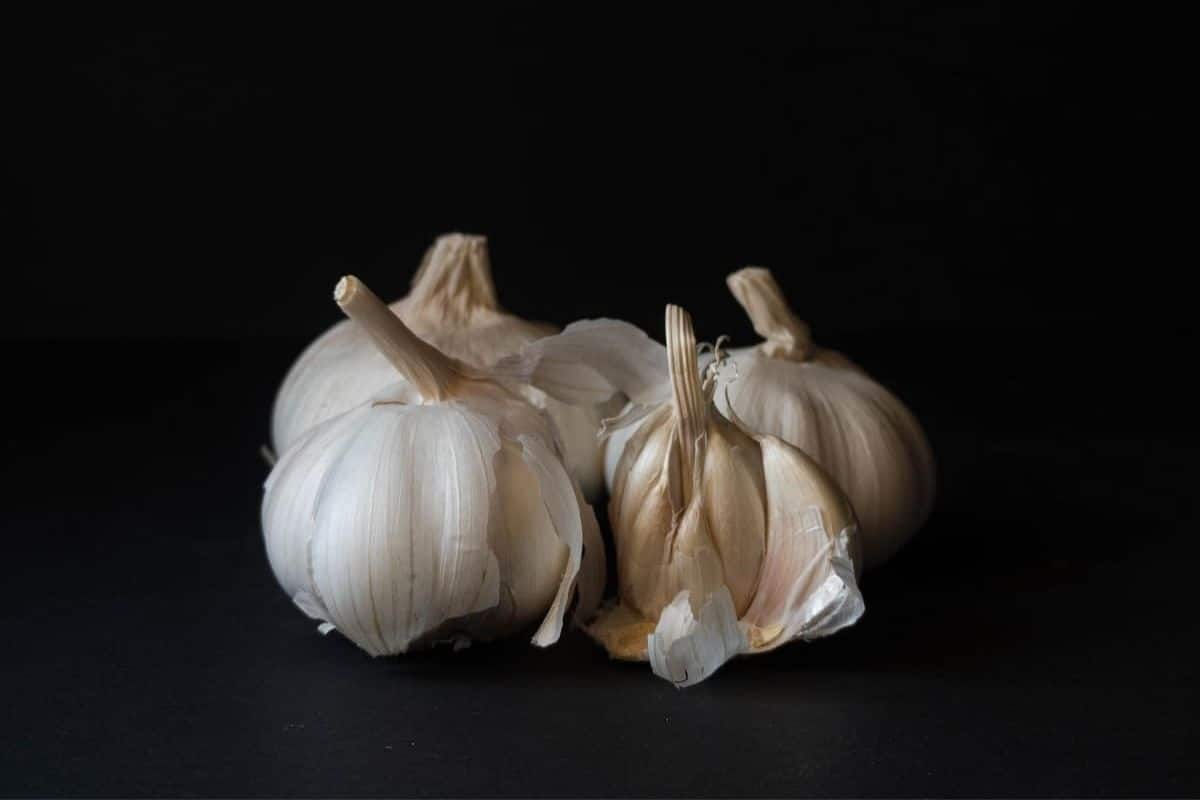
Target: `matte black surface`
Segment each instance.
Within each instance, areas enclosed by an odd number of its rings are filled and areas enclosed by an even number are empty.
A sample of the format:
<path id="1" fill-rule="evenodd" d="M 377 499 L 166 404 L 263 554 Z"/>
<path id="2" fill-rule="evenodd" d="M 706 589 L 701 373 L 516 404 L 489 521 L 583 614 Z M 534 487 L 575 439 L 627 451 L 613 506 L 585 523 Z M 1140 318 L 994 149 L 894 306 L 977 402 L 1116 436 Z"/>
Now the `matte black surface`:
<path id="1" fill-rule="evenodd" d="M 44 391 L 11 407 L 3 518 L 9 551 L 2 562 L 6 689 L 0 702 L 0 793 L 8 795 L 664 795 L 1188 795 L 1200 788 L 1195 570 L 1194 428 L 1179 428 L 1185 401 L 1150 402 L 1112 380 L 1107 357 L 1086 356 L 1086 342 L 893 330 L 875 340 L 836 340 L 920 410 L 940 459 L 942 492 L 931 523 L 895 561 L 863 582 L 868 611 L 857 627 L 824 641 L 732 663 L 699 687 L 678 691 L 640 666 L 613 663 L 576 631 L 547 651 L 520 642 L 376 661 L 336 635 L 322 638 L 277 587 L 266 563 L 257 516 L 265 467 L 257 454 L 275 381 L 300 343 L 31 345 L 6 351 L 5 360 Z M 1115 360 L 1141 359 L 1151 373 L 1170 364 L 1119 348 Z"/>
<path id="2" fill-rule="evenodd" d="M 723 9 L 708 16 L 442 7 L 385 18 L 286 15 L 123 21 L 105 7 L 98 16 L 8 17 L 0 30 L 0 259 L 5 266 L 0 334 L 4 447 L 0 500 L 0 796 L 520 795 L 1161 796 L 1200 794 L 1200 665 L 1195 597 L 1197 550 L 1194 294 L 1176 287 L 1182 259 L 1165 244 L 1178 169 L 1166 111 L 1190 95 L 1169 89 L 1161 21 L 1124 17 L 1119 30 L 1096 31 L 1093 8 L 1041 3 L 1036 10 L 896 4 L 864 9 L 806 3 L 799 18 Z M 830 640 L 731 663 L 703 685 L 679 692 L 641 666 L 612 663 L 577 631 L 546 651 L 521 642 L 374 661 L 337 636 L 321 637 L 273 582 L 257 522 L 271 396 L 305 341 L 339 317 L 329 295 L 338 275 L 354 271 L 387 298 L 402 293 L 424 246 L 448 229 L 489 234 L 501 302 L 521 315 L 562 324 L 583 316 L 619 316 L 659 333 L 664 302 L 685 304 L 704 338 L 752 336 L 722 277 L 748 262 L 770 266 L 821 343 L 845 350 L 908 403 L 927 427 L 940 465 L 939 503 L 928 525 L 891 565 L 865 578 L 866 616 Z"/>

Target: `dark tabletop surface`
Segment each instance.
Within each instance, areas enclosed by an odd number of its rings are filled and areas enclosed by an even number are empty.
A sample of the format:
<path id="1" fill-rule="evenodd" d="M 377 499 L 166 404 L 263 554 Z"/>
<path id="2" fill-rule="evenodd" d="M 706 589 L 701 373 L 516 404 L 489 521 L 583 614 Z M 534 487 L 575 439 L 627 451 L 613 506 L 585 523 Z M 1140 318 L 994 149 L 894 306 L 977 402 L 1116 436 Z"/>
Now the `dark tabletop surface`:
<path id="1" fill-rule="evenodd" d="M 884 331 L 875 337 L 834 340 L 909 402 L 927 426 L 939 460 L 941 491 L 931 522 L 899 557 L 863 582 L 868 611 L 858 625 L 830 639 L 734 662 L 701 686 L 678 691 L 642 666 L 614 663 L 575 630 L 547 651 L 519 641 L 374 661 L 337 635 L 322 637 L 279 590 L 266 564 L 257 517 L 265 466 L 259 456 L 274 388 L 300 341 L 65 343 L 6 345 L 5 361 L 19 378 L 8 386 L 0 590 L 4 635 L 0 795 L 1194 795 L 1200 791 L 1196 601 L 1195 433 L 1185 399 L 1159 380 L 1130 381 L 1129 364 L 1141 375 L 1167 375 L 1175 365 L 1165 351 L 1115 341 L 1096 349 L 1093 337 L 942 329 Z M 1192 334 L 1164 330 L 1160 342 L 1191 345 Z"/>
<path id="2" fill-rule="evenodd" d="M 838 3 L 774 15 L 756 7 L 686 8 L 407 4 L 391 19 L 327 9 L 141 16 L 9 13 L 0 29 L 0 264 L 5 265 L 0 334 L 3 490 L 0 494 L 0 796 L 700 796 L 1200 796 L 1196 461 L 1194 293 L 1176 288 L 1185 262 L 1167 234 L 1195 228 L 1179 196 L 1182 87 L 1167 15 L 1124 13 L 1108 31 L 1089 4 Z M 744 264 L 769 265 L 821 343 L 844 350 L 908 403 L 926 427 L 939 463 L 939 500 L 928 524 L 890 565 L 864 577 L 865 617 L 835 637 L 733 662 L 698 687 L 678 691 L 641 665 L 615 663 L 576 630 L 545 651 L 520 640 L 374 661 L 336 634 L 323 638 L 276 585 L 265 556 L 258 519 L 271 397 L 305 340 L 338 316 L 328 296 L 338 275 L 355 271 L 385 297 L 398 297 L 432 237 L 452 229 L 489 235 L 502 304 L 522 316 L 557 323 L 604 314 L 658 327 L 666 301 L 687 306 L 703 339 L 752 333 L 721 281 Z"/>

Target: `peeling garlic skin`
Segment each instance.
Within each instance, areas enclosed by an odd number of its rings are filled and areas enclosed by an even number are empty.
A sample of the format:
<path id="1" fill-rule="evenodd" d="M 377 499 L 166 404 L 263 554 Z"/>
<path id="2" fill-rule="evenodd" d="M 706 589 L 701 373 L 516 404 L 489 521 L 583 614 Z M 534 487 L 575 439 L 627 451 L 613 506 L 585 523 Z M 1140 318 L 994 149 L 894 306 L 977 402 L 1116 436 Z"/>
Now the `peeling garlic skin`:
<path id="1" fill-rule="evenodd" d="M 836 484 L 807 455 L 773 436 L 755 434 L 719 414 L 711 402 L 710 384 L 700 382 L 690 317 L 678 307 L 667 306 L 667 341 L 673 397 L 642 418 L 624 445 L 615 472 L 609 511 L 617 550 L 620 604 L 604 612 L 588 630 L 617 659 L 650 660 L 655 673 L 682 686 L 702 681 L 735 654 L 765 651 L 797 638 L 809 639 L 828 635 L 854 622 L 862 612 L 862 600 L 855 583 L 856 523 L 851 506 Z"/>
<path id="2" fill-rule="evenodd" d="M 620 597 L 646 617 L 653 619 L 669 599 L 659 585 L 665 555 L 669 555 L 668 536 L 673 515 L 669 458 L 672 454 L 670 421 L 671 409 L 665 405 L 647 419 L 624 450 L 617 472 L 619 477 L 609 504 L 609 518 L 614 531 Z"/>
<path id="3" fill-rule="evenodd" d="M 767 511 L 766 480 L 761 449 L 754 439 L 715 413 L 707 434 L 707 453 L 705 458 L 703 480 L 712 490 L 705 499 L 704 510 L 711 536 L 724 569 L 725 583 L 731 594 L 735 610 L 740 616 L 746 611 L 757 590 L 766 548 Z"/>

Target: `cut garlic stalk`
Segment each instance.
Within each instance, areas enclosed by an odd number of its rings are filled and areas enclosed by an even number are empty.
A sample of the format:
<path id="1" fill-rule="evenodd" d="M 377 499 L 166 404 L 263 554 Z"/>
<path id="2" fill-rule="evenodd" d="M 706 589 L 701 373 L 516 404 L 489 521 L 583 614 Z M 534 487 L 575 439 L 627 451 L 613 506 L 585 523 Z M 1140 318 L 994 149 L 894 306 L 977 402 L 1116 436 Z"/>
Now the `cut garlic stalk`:
<path id="1" fill-rule="evenodd" d="M 561 335 L 534 343 L 504 365 L 571 402 L 595 402 L 618 390 L 631 399 L 631 407 L 619 424 L 638 426 L 624 447 L 616 471 L 609 513 L 616 543 L 619 604 L 602 612 L 588 630 L 616 659 L 649 660 L 655 673 L 683 687 L 705 679 L 733 655 L 766 651 L 797 638 L 810 639 L 827 635 L 855 622 L 864 608 L 855 580 L 856 523 L 849 503 L 834 483 L 804 453 L 774 437 L 758 435 L 719 414 L 711 403 L 712 380 L 701 382 L 691 318 L 677 306 L 666 307 L 667 351 L 630 325 L 603 320 L 572 325 Z"/>
<path id="2" fill-rule="evenodd" d="M 532 641 L 541 647 L 558 640 L 567 608 L 578 584 L 578 618 L 586 619 L 599 601 L 604 579 L 603 547 L 595 517 L 562 463 L 550 425 L 542 413 L 520 397 L 422 340 L 354 277 L 338 283 L 334 299 L 400 380 L 375 392 L 368 401 L 314 427 L 285 452 L 266 482 L 262 518 L 268 557 L 281 586 L 302 610 L 321 621 L 323 630 L 336 628 L 372 655 L 392 654 L 445 640 L 492 639 L 541 621 Z"/>
<path id="3" fill-rule="evenodd" d="M 448 355 L 475 367 L 487 367 L 528 343 L 557 331 L 553 326 L 525 321 L 504 311 L 497 302 L 485 237 L 450 234 L 439 237 L 425 255 L 407 296 L 391 304 L 391 309 L 415 334 Z M 276 452 L 283 453 L 311 428 L 356 406 L 398 379 L 396 372 L 370 342 L 363 329 L 344 319 L 316 339 L 292 366 L 277 395 L 272 420 L 272 437 Z M 600 422 L 599 410 L 563 404 L 528 386 L 517 388 L 526 398 L 551 416 L 562 442 L 569 470 L 581 481 L 589 498 L 598 496 L 602 487 L 602 455 L 596 437 Z"/>
<path id="4" fill-rule="evenodd" d="M 933 457 L 921 426 L 901 401 L 839 353 L 814 345 L 808 326 L 793 314 L 772 274 L 764 268 L 746 268 L 727 277 L 729 288 L 750 317 L 756 331 L 766 340 L 755 347 L 730 351 L 733 369 L 723 370 L 715 401 L 724 412 L 732 411 L 752 429 L 777 436 L 806 452 L 836 480 L 852 501 L 861 525 L 865 566 L 869 568 L 885 563 L 922 525 L 930 512 L 936 487 Z"/>

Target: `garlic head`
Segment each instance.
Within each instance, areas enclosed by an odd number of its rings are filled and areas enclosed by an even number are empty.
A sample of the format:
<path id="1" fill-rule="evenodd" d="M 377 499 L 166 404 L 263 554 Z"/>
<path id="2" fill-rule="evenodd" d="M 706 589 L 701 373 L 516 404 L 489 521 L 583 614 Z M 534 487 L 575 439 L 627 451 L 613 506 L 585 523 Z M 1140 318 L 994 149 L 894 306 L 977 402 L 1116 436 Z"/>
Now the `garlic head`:
<path id="1" fill-rule="evenodd" d="M 268 558 L 280 584 L 299 607 L 329 630 L 335 628 L 372 655 L 394 654 L 445 640 L 489 639 L 512 633 L 541 620 L 532 641 L 542 647 L 557 640 L 568 605 L 578 585 L 578 616 L 585 619 L 598 602 L 604 581 L 603 547 L 594 514 L 563 465 L 552 428 L 542 413 L 522 398 L 424 342 L 355 278 L 340 281 L 334 298 L 401 380 L 379 390 L 366 402 L 309 430 L 281 457 L 266 482 L 262 518 Z"/>
<path id="2" fill-rule="evenodd" d="M 734 350 L 729 353 L 735 368 L 722 371 L 715 401 L 724 412 L 736 414 L 751 429 L 776 436 L 799 448 L 821 465 L 845 491 L 857 512 L 867 569 L 884 563 L 921 527 L 931 511 L 935 487 L 935 470 L 931 450 L 921 426 L 903 403 L 840 353 L 814 345 L 808 326 L 792 312 L 771 272 L 762 268 L 745 268 L 727 277 L 729 287 L 765 341 L 754 347 Z"/>

